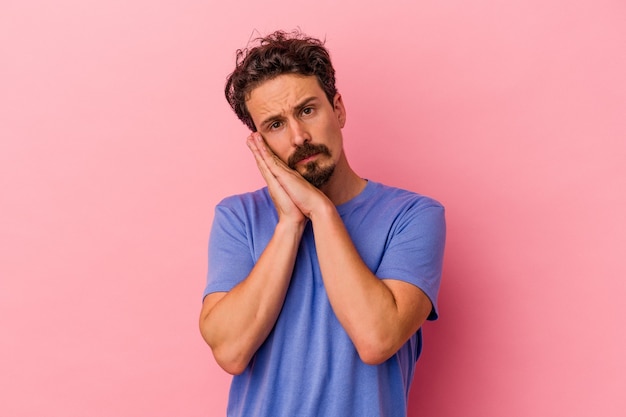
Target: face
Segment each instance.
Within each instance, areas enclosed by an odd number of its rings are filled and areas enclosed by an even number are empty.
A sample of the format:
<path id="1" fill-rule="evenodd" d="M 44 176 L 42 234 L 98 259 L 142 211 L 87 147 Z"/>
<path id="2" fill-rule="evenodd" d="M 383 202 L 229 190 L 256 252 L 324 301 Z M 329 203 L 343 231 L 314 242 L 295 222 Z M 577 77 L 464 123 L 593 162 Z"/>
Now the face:
<path id="1" fill-rule="evenodd" d="M 285 74 L 265 82 L 252 90 L 246 102 L 248 110 L 259 132 L 276 155 L 310 182 L 319 188 L 329 181 L 338 165 L 345 162 L 342 146 L 342 137 L 341 130 L 345 124 L 345 109 L 339 93 L 334 98 L 333 103 L 330 103 L 315 76 L 305 76 L 290 74 Z"/>

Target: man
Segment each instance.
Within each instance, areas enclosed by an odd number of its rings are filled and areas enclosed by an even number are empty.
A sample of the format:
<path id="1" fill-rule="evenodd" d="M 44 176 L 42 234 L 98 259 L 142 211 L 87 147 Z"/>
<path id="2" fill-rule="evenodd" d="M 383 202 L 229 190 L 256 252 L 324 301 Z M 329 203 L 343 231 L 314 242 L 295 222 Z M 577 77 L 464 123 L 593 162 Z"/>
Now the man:
<path id="1" fill-rule="evenodd" d="M 278 31 L 260 40 L 257 46 L 238 51 L 237 64 L 226 85 L 226 97 L 239 118 L 253 131 L 246 142 L 267 185 L 258 191 L 226 198 L 217 206 L 209 244 L 209 270 L 199 327 L 218 364 L 233 376 L 228 407 L 228 416 L 308 417 L 317 416 L 406 416 L 407 399 L 416 361 L 421 351 L 421 324 L 427 319 L 437 319 L 436 303 L 442 267 L 445 233 L 444 208 L 433 199 L 361 178 L 349 166 L 343 147 L 342 129 L 346 122 L 346 108 L 335 86 L 335 75 L 328 52 L 320 41 L 298 33 L 289 34 Z"/>

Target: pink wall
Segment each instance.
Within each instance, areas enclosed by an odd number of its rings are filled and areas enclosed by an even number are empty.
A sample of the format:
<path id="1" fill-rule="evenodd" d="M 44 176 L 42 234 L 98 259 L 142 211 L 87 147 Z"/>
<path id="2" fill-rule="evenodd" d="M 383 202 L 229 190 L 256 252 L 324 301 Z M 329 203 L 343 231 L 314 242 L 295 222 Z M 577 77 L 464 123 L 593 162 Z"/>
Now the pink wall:
<path id="1" fill-rule="evenodd" d="M 349 117 L 345 132 L 349 157 L 360 175 L 435 196 L 447 206 L 449 233 L 439 322 L 425 326 L 426 346 L 413 389 L 411 415 L 439 417 L 622 416 L 626 407 L 626 306 L 626 222 L 623 208 L 626 202 L 626 5 L 621 1 L 512 0 L 500 1 L 295 2 L 274 0 L 250 2 L 112 0 L 108 2 L 9 0 L 0 5 L 0 416 L 223 416 L 229 378 L 216 366 L 198 334 L 196 322 L 204 280 L 206 243 L 214 206 L 224 195 L 256 188 L 262 183 L 244 142 L 246 132 L 227 107 L 221 91 L 237 47 L 243 46 L 253 32 L 296 27 L 325 38 L 334 58 Z"/>

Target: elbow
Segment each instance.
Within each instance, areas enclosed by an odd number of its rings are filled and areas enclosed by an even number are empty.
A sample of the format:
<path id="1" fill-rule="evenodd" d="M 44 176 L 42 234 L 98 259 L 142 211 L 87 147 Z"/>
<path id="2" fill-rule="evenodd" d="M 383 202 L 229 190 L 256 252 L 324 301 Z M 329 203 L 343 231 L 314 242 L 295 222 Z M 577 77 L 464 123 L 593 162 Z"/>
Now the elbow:
<path id="1" fill-rule="evenodd" d="M 241 352 L 237 353 L 237 349 L 233 346 L 227 346 L 223 343 L 219 343 L 208 330 L 203 327 L 201 320 L 200 330 L 202 337 L 211 349 L 214 358 L 217 364 L 226 372 L 232 375 L 238 375 L 244 372 L 248 365 L 250 360 L 251 359 Z"/>
<path id="2" fill-rule="evenodd" d="M 210 347 L 216 362 L 224 371 L 234 376 L 243 373 L 247 368 L 251 358 L 244 353 L 238 350 L 236 346 L 234 346 L 222 343 L 218 343 L 209 337 L 205 338 L 209 347 Z"/>
<path id="3" fill-rule="evenodd" d="M 378 341 L 372 341 L 364 342 L 359 345 L 355 345 L 359 356 L 364 363 L 370 365 L 379 365 L 385 362 L 395 354 L 399 348 L 388 340 L 380 340 Z"/>
<path id="4" fill-rule="evenodd" d="M 359 356 L 362 362 L 368 365 L 379 365 L 383 363 L 389 359 L 396 352 L 390 353 L 383 351 L 358 351 Z"/>
<path id="5" fill-rule="evenodd" d="M 234 376 L 243 373 L 246 369 L 251 359 L 243 353 L 238 351 L 234 346 L 227 346 L 223 344 L 213 344 L 210 339 L 207 342 L 213 354 L 213 356 L 217 364 L 226 372 Z"/>
<path id="6" fill-rule="evenodd" d="M 222 345 L 216 345 L 207 340 L 217 364 L 226 372 L 234 376 L 243 373 L 246 369 L 250 361 L 249 357 L 242 353 L 237 351 L 233 346 L 229 347 Z"/>
<path id="7" fill-rule="evenodd" d="M 247 361 L 229 359 L 220 357 L 214 352 L 214 356 L 218 365 L 226 372 L 234 376 L 242 374 L 246 369 L 248 365 Z"/>

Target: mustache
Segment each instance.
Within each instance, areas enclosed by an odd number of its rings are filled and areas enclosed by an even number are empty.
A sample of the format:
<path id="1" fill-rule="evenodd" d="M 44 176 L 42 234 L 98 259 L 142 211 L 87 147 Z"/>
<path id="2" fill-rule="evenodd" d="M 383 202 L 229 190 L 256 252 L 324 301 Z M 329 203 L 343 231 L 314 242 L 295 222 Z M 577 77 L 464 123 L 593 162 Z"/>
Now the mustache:
<path id="1" fill-rule="evenodd" d="M 331 156 L 330 151 L 326 145 L 322 144 L 311 144 L 307 142 L 297 148 L 292 155 L 290 155 L 288 159 L 287 164 L 291 169 L 295 169 L 297 163 L 302 160 L 316 154 L 322 154 L 327 156 Z"/>

